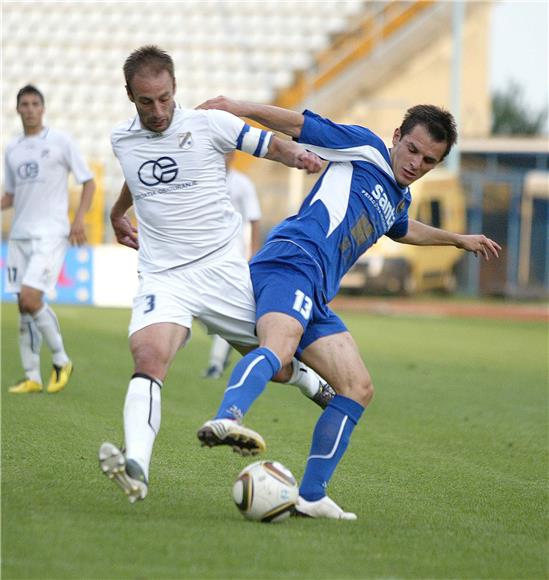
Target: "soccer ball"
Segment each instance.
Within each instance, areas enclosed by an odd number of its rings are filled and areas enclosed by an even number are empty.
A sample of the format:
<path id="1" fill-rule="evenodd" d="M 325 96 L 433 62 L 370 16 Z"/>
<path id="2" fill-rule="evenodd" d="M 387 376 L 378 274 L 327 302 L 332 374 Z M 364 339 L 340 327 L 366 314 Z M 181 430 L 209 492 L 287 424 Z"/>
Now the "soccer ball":
<path id="1" fill-rule="evenodd" d="M 280 463 L 275 461 L 268 461 L 262 460 L 249 465 L 238 475 L 233 487 L 233 499 L 238 509 L 246 519 L 264 522 L 281 522 L 289 517 L 297 501 L 299 493 L 297 482 L 291 472 Z"/>

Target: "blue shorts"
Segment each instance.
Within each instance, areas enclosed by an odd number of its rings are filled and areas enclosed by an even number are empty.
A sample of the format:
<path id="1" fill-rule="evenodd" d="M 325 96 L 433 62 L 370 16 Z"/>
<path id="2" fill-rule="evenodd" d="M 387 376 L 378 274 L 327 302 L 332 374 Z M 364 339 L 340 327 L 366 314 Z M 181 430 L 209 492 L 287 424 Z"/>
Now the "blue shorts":
<path id="1" fill-rule="evenodd" d="M 256 304 L 256 319 L 269 312 L 280 312 L 295 318 L 303 327 L 304 333 L 298 349 L 298 354 L 319 338 L 330 335 L 347 331 L 346 327 L 339 317 L 325 304 L 322 288 L 322 275 L 317 265 L 306 253 L 293 243 L 280 241 L 268 243 L 251 261 L 250 269 Z"/>

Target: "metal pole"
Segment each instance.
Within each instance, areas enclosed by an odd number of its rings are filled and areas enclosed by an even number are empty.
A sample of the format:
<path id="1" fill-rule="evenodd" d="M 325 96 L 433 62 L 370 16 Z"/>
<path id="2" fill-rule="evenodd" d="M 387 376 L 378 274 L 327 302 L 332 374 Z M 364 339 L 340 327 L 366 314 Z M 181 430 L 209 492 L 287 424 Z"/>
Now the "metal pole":
<path id="1" fill-rule="evenodd" d="M 463 33 L 465 13 L 465 1 L 454 0 L 452 7 L 453 8 L 452 21 L 453 50 L 451 67 L 450 94 L 451 111 L 456 121 L 459 130 L 460 123 L 461 103 L 461 80 L 462 58 Z M 460 160 L 459 141 L 448 155 L 446 164 L 448 169 L 456 175 L 458 175 L 460 170 Z"/>
<path id="2" fill-rule="evenodd" d="M 470 213 L 469 222 L 469 230 L 473 233 L 478 233 L 482 232 L 482 225 L 483 209 L 482 205 L 483 199 L 483 180 L 481 175 L 475 173 L 471 178 L 471 194 L 469 200 L 469 209 Z M 466 293 L 471 296 L 479 296 L 480 292 L 480 270 L 481 266 L 480 259 L 469 253 L 467 255 L 467 282 Z"/>

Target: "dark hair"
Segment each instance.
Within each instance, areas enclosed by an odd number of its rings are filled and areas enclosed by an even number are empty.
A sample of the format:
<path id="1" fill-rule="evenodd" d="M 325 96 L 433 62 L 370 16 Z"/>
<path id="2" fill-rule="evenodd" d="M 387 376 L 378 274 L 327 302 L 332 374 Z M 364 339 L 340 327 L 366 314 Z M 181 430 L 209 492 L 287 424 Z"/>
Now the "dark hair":
<path id="1" fill-rule="evenodd" d="M 446 142 L 447 146 L 443 159 L 449 153 L 452 147 L 457 142 L 457 129 L 454 117 L 451 113 L 444 109 L 433 105 L 417 105 L 407 110 L 400 128 L 400 137 L 410 133 L 416 125 L 420 124 L 425 126 L 431 137 L 437 142 Z"/>
<path id="2" fill-rule="evenodd" d="M 43 106 L 45 104 L 45 100 L 43 95 L 41 91 L 37 89 L 34 85 L 28 84 L 23 87 L 18 91 L 16 103 L 18 107 L 19 105 L 20 99 L 25 95 L 29 94 L 33 94 L 39 97 Z"/>
<path id="3" fill-rule="evenodd" d="M 168 72 L 175 82 L 174 68 L 174 64 L 170 55 L 155 45 L 146 45 L 132 52 L 125 61 L 123 68 L 124 75 L 127 89 L 130 90 L 130 85 L 131 81 L 137 72 L 143 68 L 147 68 L 156 75 L 160 74 L 164 70 Z"/>

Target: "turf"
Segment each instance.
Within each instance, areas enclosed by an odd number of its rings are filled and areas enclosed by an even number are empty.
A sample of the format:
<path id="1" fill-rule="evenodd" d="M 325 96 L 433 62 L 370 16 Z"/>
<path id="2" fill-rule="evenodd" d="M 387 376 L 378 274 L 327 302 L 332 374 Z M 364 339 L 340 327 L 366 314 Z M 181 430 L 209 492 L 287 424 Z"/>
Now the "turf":
<path id="1" fill-rule="evenodd" d="M 293 520 L 278 525 L 247 522 L 238 513 L 229 496 L 233 479 L 248 462 L 223 448 L 201 450 L 195 436 L 196 429 L 215 412 L 224 387 L 223 381 L 199 378 L 207 359 L 209 340 L 198 326 L 193 330 L 193 340 L 177 358 L 163 391 L 162 427 L 155 448 L 148 499 L 132 506 L 98 470 L 96 454 L 103 439 L 122 443 L 122 406 L 132 365 L 127 346 L 128 310 L 56 307 L 69 351 L 75 363 L 75 375 L 66 390 L 57 395 L 9 395 L 6 388 L 21 375 L 17 346 L 17 315 L 14 305 L 2 306 L 2 578 L 254 579 L 441 578 L 547 578 L 547 499 L 548 450 L 547 331 L 543 324 L 458 319 L 395 317 L 341 313 L 356 338 L 376 384 L 376 398 L 353 435 L 351 446 L 331 484 L 330 496 L 360 516 L 357 522 Z M 290 387 L 271 384 L 248 415 L 247 424 L 261 432 L 269 445 L 266 457 L 279 460 L 301 477 L 318 408 Z M 46 380 L 49 362 L 43 349 L 43 373 Z"/>

